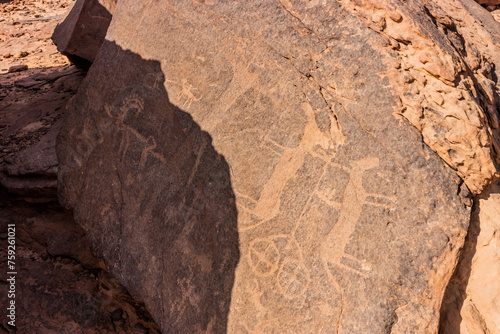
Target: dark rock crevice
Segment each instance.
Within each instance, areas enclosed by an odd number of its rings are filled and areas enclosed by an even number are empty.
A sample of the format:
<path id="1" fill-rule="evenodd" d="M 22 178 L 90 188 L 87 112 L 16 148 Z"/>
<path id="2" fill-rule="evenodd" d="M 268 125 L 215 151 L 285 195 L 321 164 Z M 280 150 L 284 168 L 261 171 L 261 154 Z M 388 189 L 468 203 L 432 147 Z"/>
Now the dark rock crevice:
<path id="1" fill-rule="evenodd" d="M 480 232 L 479 215 L 479 207 L 478 196 L 474 196 L 468 232 L 462 249 L 460 255 L 457 265 L 445 291 L 440 311 L 440 315 L 439 334 L 446 334 L 460 333 L 460 323 L 462 319 L 460 313 L 464 302 L 466 298 L 466 290 L 471 271 L 472 260 L 475 254 L 475 250 L 477 243 L 477 238 Z"/>

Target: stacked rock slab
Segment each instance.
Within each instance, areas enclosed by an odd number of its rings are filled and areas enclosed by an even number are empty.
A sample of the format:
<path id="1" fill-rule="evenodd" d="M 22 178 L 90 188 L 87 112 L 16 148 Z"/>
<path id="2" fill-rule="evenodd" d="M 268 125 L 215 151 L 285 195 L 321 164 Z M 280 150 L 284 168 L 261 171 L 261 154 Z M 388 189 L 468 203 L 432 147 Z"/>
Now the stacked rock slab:
<path id="1" fill-rule="evenodd" d="M 395 87 L 394 69 L 401 69 L 401 54 L 393 50 L 393 38 L 369 27 L 363 18 L 364 12 L 342 3 L 261 1 L 212 3 L 158 1 L 152 4 L 128 0 L 121 0 L 98 57 L 80 91 L 72 101 L 58 140 L 60 199 L 71 209 L 114 275 L 146 306 L 165 333 L 191 332 L 272 333 L 436 333 L 441 301 L 469 223 L 470 211 L 466 185 L 457 177 L 456 172 L 425 144 L 419 131 L 401 115 L 400 87 Z M 420 2 L 401 4 L 406 16 L 419 23 L 425 38 L 445 38 L 434 17 L 411 9 Z M 380 22 L 404 23 L 403 17 L 380 11 Z M 407 89 L 404 102 L 421 93 Z M 487 177 L 496 173 L 493 166 Z"/>
<path id="2" fill-rule="evenodd" d="M 59 51 L 68 57 L 74 63 L 79 66 L 86 68 L 90 67 L 96 56 L 103 42 L 113 14 L 116 7 L 117 0 L 77 0 L 70 12 L 63 22 L 57 25 L 52 38 Z"/>

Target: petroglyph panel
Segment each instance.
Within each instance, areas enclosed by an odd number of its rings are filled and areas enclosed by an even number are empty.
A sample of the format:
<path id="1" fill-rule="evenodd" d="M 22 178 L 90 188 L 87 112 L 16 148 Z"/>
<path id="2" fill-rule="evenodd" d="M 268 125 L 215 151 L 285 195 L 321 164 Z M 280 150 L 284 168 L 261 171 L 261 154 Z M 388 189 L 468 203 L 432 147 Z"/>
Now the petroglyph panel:
<path id="1" fill-rule="evenodd" d="M 209 3 L 159 1 L 154 8 L 131 0 L 122 0 L 122 15 L 114 19 L 109 35 L 121 46 L 107 45 L 83 89 L 72 104 L 74 120 L 67 124 L 61 135 L 68 140 L 62 148 L 62 193 L 117 275 L 144 298 L 165 332 L 179 332 L 185 325 L 191 332 L 278 333 L 359 333 L 384 332 L 393 327 L 401 333 L 434 327 L 438 296 L 422 297 L 422 292 L 442 290 L 434 278 L 439 267 L 451 272 L 450 258 L 455 256 L 466 228 L 468 212 L 459 199 L 453 171 L 423 144 L 417 131 L 394 116 L 397 100 L 383 76 L 386 58 L 366 41 L 384 42 L 379 35 L 361 25 L 338 3 L 302 5 L 269 1 Z M 81 149 L 71 139 L 85 127 L 114 130 L 89 137 Z M 134 31 L 130 38 L 120 33 L 126 27 Z"/>
<path id="2" fill-rule="evenodd" d="M 394 208 L 396 199 L 391 192 L 387 196 L 383 192 L 384 188 L 377 189 L 371 188 L 376 193 L 368 193 L 363 184 L 367 172 L 376 171 L 380 174 L 387 174 L 380 166 L 379 158 L 375 157 L 356 160 L 345 166 L 335 162 L 326 162 L 321 158 L 306 153 L 302 166 L 287 180 L 280 196 L 280 210 L 274 218 L 242 229 L 242 251 L 245 252 L 245 237 L 260 236 L 250 242 L 247 255 L 248 263 L 254 275 L 246 277 L 257 282 L 263 295 L 275 295 L 277 290 L 280 296 L 275 298 L 285 298 L 287 307 L 293 309 L 306 304 L 312 306 L 310 311 L 316 318 L 339 313 L 342 305 L 328 303 L 329 298 L 335 299 L 341 297 L 344 272 L 355 272 L 359 279 L 368 279 L 373 273 L 374 267 L 365 259 L 359 259 L 345 252 L 360 218 L 368 206 L 381 206 L 388 209 Z M 316 295 L 317 290 L 328 291 L 328 298 Z M 268 314 L 273 314 L 273 309 L 267 309 L 261 304 Z M 269 236 L 272 231 L 281 233 Z M 314 290 L 309 290 L 312 285 Z"/>
<path id="3" fill-rule="evenodd" d="M 309 286 L 310 280 L 310 275 L 308 270 L 302 262 L 295 259 L 286 259 L 281 266 L 277 276 L 277 285 L 282 295 L 288 298 L 295 298 L 300 296 L 304 294 Z"/>
<path id="4" fill-rule="evenodd" d="M 66 179 L 61 190 L 67 205 L 74 206 L 75 216 L 87 230 L 89 237 L 104 257 L 111 272 L 135 294 L 148 296 L 149 309 L 156 319 L 168 319 L 168 327 L 175 331 L 201 332 L 210 326 L 216 332 L 225 332 L 230 296 L 223 291 L 230 290 L 234 280 L 234 272 L 239 255 L 235 200 L 231 185 L 229 165 L 214 149 L 209 135 L 201 130 L 188 114 L 170 104 L 165 89 L 151 78 L 160 78 L 159 63 L 145 60 L 110 43 L 106 51 L 119 56 L 122 61 L 136 63 L 128 72 L 106 67 L 102 71 L 103 75 L 120 72 L 124 81 L 133 79 L 137 86 L 125 85 L 103 94 L 107 99 L 105 104 L 90 108 L 86 96 L 80 95 L 75 102 L 75 106 L 86 121 L 69 124 L 61 132 L 61 137 L 74 136 L 81 140 L 63 149 L 62 164 L 68 166 L 80 166 L 86 170 L 68 178 L 68 169 L 60 174 Z M 87 199 L 84 206 L 78 206 L 83 198 Z M 74 185 L 78 191 L 66 191 Z M 211 298 L 215 293 L 220 295 L 216 300 Z M 88 82 L 88 88 L 93 87 L 96 83 Z M 165 327 L 164 320 L 157 321 Z M 102 87 L 103 93 L 110 87 Z"/>

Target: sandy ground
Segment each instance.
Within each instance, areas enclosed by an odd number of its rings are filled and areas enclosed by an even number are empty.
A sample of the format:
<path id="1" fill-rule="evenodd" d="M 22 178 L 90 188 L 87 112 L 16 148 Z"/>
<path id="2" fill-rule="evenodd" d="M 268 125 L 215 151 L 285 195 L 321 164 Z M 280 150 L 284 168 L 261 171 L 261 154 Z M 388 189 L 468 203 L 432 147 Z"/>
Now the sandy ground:
<path id="1" fill-rule="evenodd" d="M 60 117 L 67 100 L 76 92 L 85 74 L 70 64 L 67 58 L 58 52 L 51 39 L 52 32 L 55 27 L 67 14 L 75 0 L 16 0 L 10 1 L 0 0 L 0 169 L 5 160 L 12 159 L 14 154 L 19 151 L 25 149 L 39 141 L 44 136 Z M 9 73 L 9 69 L 21 65 L 27 66 L 22 71 Z"/>
<path id="2" fill-rule="evenodd" d="M 57 52 L 57 49 L 50 38 L 55 27 L 65 16 L 70 8 L 74 4 L 75 0 L 16 0 L 12 1 L 0 0 L 0 73 L 4 73 L 8 71 L 9 67 L 16 65 L 28 65 L 29 68 L 36 68 L 65 65 L 70 63 L 66 57 Z"/>

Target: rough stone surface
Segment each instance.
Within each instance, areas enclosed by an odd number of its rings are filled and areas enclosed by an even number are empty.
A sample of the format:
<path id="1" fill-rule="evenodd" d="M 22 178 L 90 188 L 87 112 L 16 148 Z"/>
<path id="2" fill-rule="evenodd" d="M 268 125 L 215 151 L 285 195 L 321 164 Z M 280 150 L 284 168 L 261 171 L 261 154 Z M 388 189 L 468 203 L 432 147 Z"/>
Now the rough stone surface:
<path id="1" fill-rule="evenodd" d="M 497 182 L 484 190 L 482 194 L 475 199 L 474 208 L 471 219 L 469 231 L 459 265 L 448 286 L 443 302 L 441 313 L 441 334 L 459 333 L 464 334 L 496 334 L 500 333 L 500 268 L 500 183 Z"/>
<path id="2" fill-rule="evenodd" d="M 60 199 L 71 209 L 112 272 L 135 296 L 140 296 L 164 332 L 367 333 L 436 333 L 441 299 L 456 262 L 468 226 L 467 187 L 461 184 L 455 172 L 422 142 L 421 134 L 400 115 L 401 103 L 389 65 L 399 62 L 402 54 L 390 48 L 392 38 L 367 27 L 361 12 L 341 3 L 259 1 L 214 3 L 158 1 L 155 6 L 126 0 L 120 1 L 102 49 L 86 80 L 70 107 L 58 140 Z M 432 15 L 413 14 L 412 20 L 424 26 L 437 40 L 445 34 Z M 384 11 L 379 21 L 398 23 L 402 17 Z M 403 22 L 419 2 L 409 2 Z M 490 180 L 494 173 L 490 152 L 479 152 L 490 160 Z M 436 47 L 444 55 L 448 48 L 438 43 Z M 416 99 L 419 92 L 405 94 Z"/>
<path id="3" fill-rule="evenodd" d="M 387 38 L 387 46 L 397 57 L 389 59 L 387 76 L 400 98 L 397 111 L 421 132 L 425 143 L 453 168 L 465 182 L 473 194 L 477 194 L 499 176 L 500 148 L 499 110 L 500 106 L 498 79 L 500 64 L 500 26 L 486 10 L 471 0 L 435 1 L 407 1 L 404 6 L 398 5 L 398 1 L 346 1 L 340 1 L 346 6 L 353 9 L 365 25 Z"/>
<path id="4" fill-rule="evenodd" d="M 158 327 L 144 308 L 144 305 L 132 299 L 127 290 L 114 279 L 103 268 L 102 262 L 91 254 L 89 243 L 82 228 L 75 223 L 70 212 L 61 208 L 56 202 L 40 204 L 31 204 L 7 194 L 0 188 L 0 246 L 7 250 L 8 224 L 15 224 L 16 240 L 16 258 L 14 262 L 16 266 L 16 328 L 9 326 L 5 311 L 1 311 L 0 333 L 87 333 L 91 334 L 118 333 L 159 333 Z M 3 275 L 0 280 L 0 305 L 9 305 L 7 276 Z M 0 268 L 3 272 L 12 271 L 7 269 L 7 252 L 0 252 Z M 114 314 L 121 314 L 118 319 Z"/>
<path id="5" fill-rule="evenodd" d="M 105 269 L 104 263 L 91 253 L 90 245 L 81 227 L 74 222 L 71 212 L 65 210 L 56 202 L 57 162 L 55 151 L 55 139 L 61 124 L 61 116 L 67 102 L 76 92 L 83 78 L 83 72 L 73 66 L 59 66 L 68 62 L 50 42 L 50 37 L 57 20 L 57 16 L 71 0 L 36 1 L 32 0 L 14 0 L 0 2 L 0 46 L 5 58 L 0 58 L 0 72 L 7 72 L 8 67 L 20 61 L 30 67 L 25 72 L 0 73 L 0 269 L 3 273 L 0 277 L 0 333 L 100 333 L 159 333 L 159 329 L 145 309 L 143 304 L 133 299 L 124 287 L 117 282 Z M 9 305 L 7 275 L 8 255 L 8 224 L 14 224 L 16 228 L 16 256 L 14 263 L 17 274 L 16 287 L 16 329 L 7 324 L 6 310 Z M 12 54 L 28 54 L 17 60 Z"/>
<path id="6" fill-rule="evenodd" d="M 57 25 L 54 31 L 52 38 L 59 51 L 68 57 L 71 61 L 80 66 L 88 68 L 95 58 L 104 39 L 113 14 L 116 7 L 117 0 L 78 0 L 63 22 Z"/>
<path id="7" fill-rule="evenodd" d="M 500 1 L 498 0 L 474 0 L 478 3 L 482 5 L 490 6 L 491 5 L 500 5 Z"/>
<path id="8" fill-rule="evenodd" d="M 70 97 L 74 95 L 83 78 L 83 72 L 74 66 L 63 66 L 41 69 L 33 69 L 20 73 L 3 74 L 0 78 L 0 84 L 7 89 L 2 93 L 0 123 L 0 185 L 11 193 L 28 197 L 32 200 L 43 201 L 56 199 L 57 193 L 57 168 L 58 164 L 55 148 L 56 138 L 62 123 L 61 116 L 65 106 Z"/>

